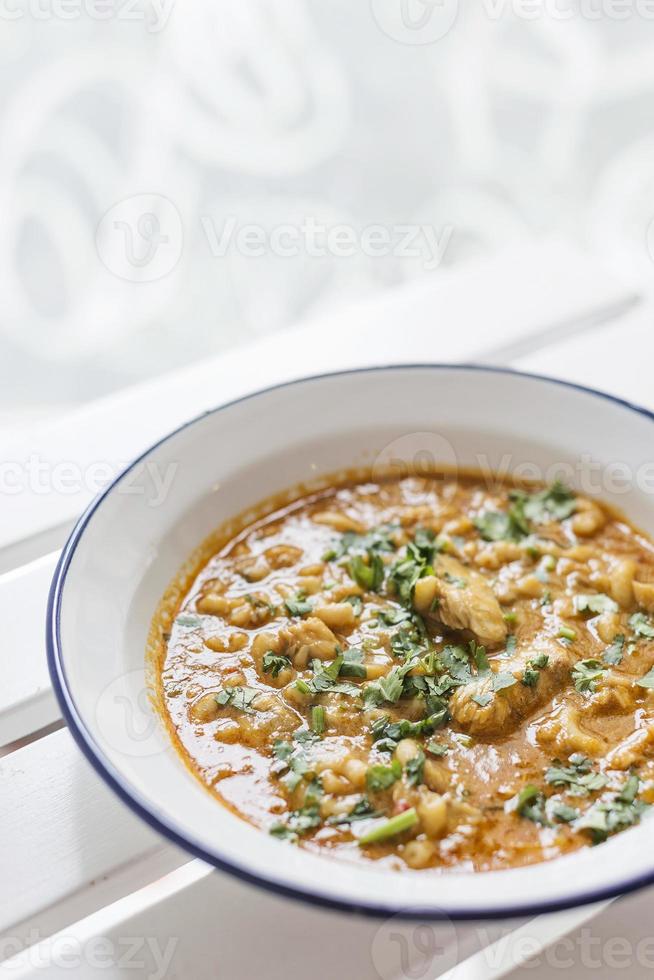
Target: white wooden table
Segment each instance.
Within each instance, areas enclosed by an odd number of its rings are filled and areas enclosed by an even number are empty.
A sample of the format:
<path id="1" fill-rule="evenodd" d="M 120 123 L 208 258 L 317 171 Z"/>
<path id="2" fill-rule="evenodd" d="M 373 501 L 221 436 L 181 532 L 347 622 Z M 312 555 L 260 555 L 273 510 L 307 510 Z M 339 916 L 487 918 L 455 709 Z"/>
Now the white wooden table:
<path id="1" fill-rule="evenodd" d="M 101 481 L 170 428 L 205 409 L 257 387 L 299 375 L 370 363 L 471 360 L 508 364 L 596 385 L 654 407 L 652 314 L 654 301 L 636 296 L 589 261 L 561 244 L 551 243 L 384 294 L 382 298 L 92 404 L 64 419 L 0 435 L 0 613 L 3 665 L 0 706 L 0 975 L 33 980 L 37 977 L 121 978 L 132 977 L 244 980 L 261 976 L 291 980 L 343 977 L 349 980 L 446 977 L 479 980 L 506 976 L 533 953 L 540 960 L 523 973 L 541 980 L 561 973 L 546 957 L 590 928 L 602 936 L 627 936 L 633 947 L 649 931 L 648 892 L 623 900 L 519 922 L 421 926 L 364 919 L 308 908 L 254 889 L 216 872 L 159 838 L 115 798 L 83 758 L 63 724 L 48 681 L 43 642 L 46 593 L 59 550 L 72 524 Z M 620 977 L 642 977 L 639 963 L 633 973 L 621 966 Z M 579 960 L 574 975 L 580 976 L 587 964 Z"/>

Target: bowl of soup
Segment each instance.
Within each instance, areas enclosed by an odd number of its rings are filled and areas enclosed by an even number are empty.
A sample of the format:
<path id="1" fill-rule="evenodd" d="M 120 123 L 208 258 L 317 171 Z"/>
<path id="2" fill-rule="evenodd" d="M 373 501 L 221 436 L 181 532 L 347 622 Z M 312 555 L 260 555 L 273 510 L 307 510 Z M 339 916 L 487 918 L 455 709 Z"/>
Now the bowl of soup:
<path id="1" fill-rule="evenodd" d="M 624 892 L 654 879 L 647 843 L 654 792 L 654 590 L 653 421 L 650 413 L 597 391 L 508 370 L 445 365 L 416 365 L 343 372 L 284 384 L 215 409 L 172 433 L 131 465 L 82 517 L 66 545 L 53 581 L 48 616 L 48 649 L 53 682 L 73 735 L 100 774 L 140 816 L 176 843 L 216 866 L 284 894 L 342 909 L 420 917 L 496 917 L 565 907 Z"/>

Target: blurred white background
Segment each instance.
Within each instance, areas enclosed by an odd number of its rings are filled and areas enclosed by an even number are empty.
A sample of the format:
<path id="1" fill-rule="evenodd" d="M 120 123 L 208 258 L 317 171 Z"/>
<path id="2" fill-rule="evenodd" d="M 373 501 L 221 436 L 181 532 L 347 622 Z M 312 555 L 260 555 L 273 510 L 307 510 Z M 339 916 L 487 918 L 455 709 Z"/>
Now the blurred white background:
<path id="1" fill-rule="evenodd" d="M 47 416 L 136 381 L 169 370 L 359 297 L 534 239 L 556 234 L 601 257 L 614 273 L 640 289 L 654 280 L 650 243 L 654 210 L 654 0 L 212 0 L 0 0 L 0 45 L 3 80 L 0 108 L 0 420 Z"/>

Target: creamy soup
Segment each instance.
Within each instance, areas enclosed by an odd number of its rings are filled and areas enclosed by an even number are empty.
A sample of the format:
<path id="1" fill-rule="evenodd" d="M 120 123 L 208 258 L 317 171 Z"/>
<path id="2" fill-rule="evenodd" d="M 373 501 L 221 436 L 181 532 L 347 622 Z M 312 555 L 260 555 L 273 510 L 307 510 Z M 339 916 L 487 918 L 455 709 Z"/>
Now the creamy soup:
<path id="1" fill-rule="evenodd" d="M 155 620 L 152 634 L 160 687 L 158 697 L 177 748 L 188 766 L 222 804 L 287 845 L 396 869 L 487 870 L 530 864 L 597 843 L 641 821 L 654 795 L 654 550 L 651 540 L 597 500 L 576 495 L 562 485 L 521 489 L 476 475 L 427 477 L 339 484 L 280 507 L 221 540 L 196 569 L 172 587 Z"/>

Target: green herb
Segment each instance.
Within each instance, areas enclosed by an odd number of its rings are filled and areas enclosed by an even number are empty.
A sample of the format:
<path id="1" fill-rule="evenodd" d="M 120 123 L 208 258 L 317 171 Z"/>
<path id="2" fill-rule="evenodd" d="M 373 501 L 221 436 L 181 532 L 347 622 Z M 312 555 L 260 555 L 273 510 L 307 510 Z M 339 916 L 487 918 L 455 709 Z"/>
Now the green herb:
<path id="1" fill-rule="evenodd" d="M 321 821 L 318 805 L 313 804 L 289 813 L 285 822 L 276 823 L 270 829 L 270 834 L 280 839 L 293 841 L 320 825 Z"/>
<path id="2" fill-rule="evenodd" d="M 409 759 L 405 766 L 405 772 L 408 785 L 414 787 L 419 785 L 423 782 L 425 759 L 423 751 L 419 749 L 415 756 Z"/>
<path id="3" fill-rule="evenodd" d="M 312 606 L 303 593 L 299 593 L 293 598 L 285 600 L 284 604 L 290 616 L 295 617 L 301 617 L 311 612 L 312 610 Z"/>
<path id="4" fill-rule="evenodd" d="M 270 650 L 264 654 L 262 661 L 263 673 L 271 673 L 273 678 L 277 678 L 281 671 L 291 668 L 291 662 L 289 658 L 285 656 L 276 654 L 274 651 Z"/>
<path id="5" fill-rule="evenodd" d="M 641 612 L 632 615 L 629 620 L 629 625 L 634 632 L 638 635 L 649 638 L 654 638 L 654 627 L 646 616 L 646 615 Z"/>
<path id="6" fill-rule="evenodd" d="M 378 611 L 377 615 L 380 620 L 386 625 L 392 626 L 397 625 L 411 619 L 412 615 L 411 611 L 407 609 L 399 607 L 387 607 Z"/>
<path id="7" fill-rule="evenodd" d="M 382 559 L 376 552 L 369 550 L 367 554 L 368 558 L 367 563 L 361 555 L 354 555 L 351 559 L 348 565 L 348 570 L 350 575 L 357 584 L 363 589 L 367 591 L 377 591 L 383 582 L 384 574 L 384 565 Z"/>
<path id="8" fill-rule="evenodd" d="M 618 604 L 608 596 L 604 594 L 596 594 L 592 595 L 586 594 L 579 594 L 574 597 L 574 606 L 577 612 L 591 612 L 599 614 L 607 612 L 616 612 L 618 609 Z"/>
<path id="9" fill-rule="evenodd" d="M 301 694 L 308 695 L 312 693 L 312 690 L 308 683 L 302 679 L 298 679 L 295 683 L 295 687 Z"/>
<path id="10" fill-rule="evenodd" d="M 409 605 L 412 599 L 416 581 L 425 574 L 430 567 L 420 556 L 417 557 L 410 555 L 394 563 L 391 568 L 388 579 L 389 585 L 403 603 Z"/>
<path id="11" fill-rule="evenodd" d="M 577 796 L 585 796 L 592 792 L 602 789 L 606 784 L 606 779 L 603 774 L 591 771 L 591 761 L 581 753 L 575 753 L 569 758 L 567 767 L 562 765 L 557 759 L 545 772 L 545 781 L 549 784 L 555 786 L 566 786 L 571 794 Z"/>
<path id="12" fill-rule="evenodd" d="M 525 686 L 532 687 L 536 686 L 539 678 L 540 671 L 549 665 L 549 655 L 541 654 L 527 661 L 522 680 L 522 682 Z"/>
<path id="13" fill-rule="evenodd" d="M 429 651 L 429 641 L 422 618 L 417 613 L 411 613 L 409 620 L 401 623 L 397 631 L 392 635 L 390 643 L 393 655 L 404 659 L 420 657 Z"/>
<path id="14" fill-rule="evenodd" d="M 201 625 L 202 621 L 201 617 L 196 615 L 183 613 L 177 616 L 175 620 L 175 625 L 185 627 L 196 627 Z"/>
<path id="15" fill-rule="evenodd" d="M 597 690 L 598 682 L 602 677 L 607 667 L 598 660 L 593 658 L 589 658 L 576 663 L 572 669 L 571 674 L 576 690 L 581 693 L 592 693 Z"/>
<path id="16" fill-rule="evenodd" d="M 371 735 L 376 747 L 379 751 L 386 751 L 393 752 L 402 739 L 412 737 L 419 737 L 425 734 L 429 734 L 446 721 L 448 716 L 443 716 L 440 712 L 414 723 L 406 719 L 391 722 L 387 715 L 377 719 L 371 725 Z"/>
<path id="17" fill-rule="evenodd" d="M 393 760 L 390 766 L 385 766 L 381 764 L 377 764 L 369 767 L 366 773 L 366 783 L 368 790 L 375 793 L 382 792 L 390 787 L 400 778 L 402 771 L 401 765 L 398 760 Z"/>
<path id="18" fill-rule="evenodd" d="M 342 655 L 343 659 L 339 672 L 340 676 L 366 678 L 367 674 L 363 661 L 364 655 L 361 649 L 354 647 L 349 647 L 344 650 Z"/>
<path id="19" fill-rule="evenodd" d="M 320 735 L 325 731 L 325 711 L 324 707 L 320 705 L 312 706 L 311 713 L 311 729 L 315 734 Z"/>
<path id="20" fill-rule="evenodd" d="M 378 705 L 385 702 L 394 703 L 398 701 L 403 694 L 404 679 L 408 672 L 415 666 L 415 662 L 409 661 L 403 665 L 393 667 L 388 674 L 364 686 L 363 693 L 364 701 L 368 704 Z"/>
<path id="21" fill-rule="evenodd" d="M 311 663 L 314 677 L 307 683 L 308 693 L 318 694 L 327 691 L 335 693 L 340 693 L 356 697 L 360 695 L 361 691 L 356 685 L 338 680 L 342 668 L 345 662 L 344 654 L 339 654 L 334 660 L 327 664 L 315 658 Z"/>
<path id="22" fill-rule="evenodd" d="M 350 824 L 357 821 L 382 816 L 382 812 L 375 809 L 367 797 L 363 797 L 347 814 L 335 815 L 327 819 L 326 823 L 332 825 Z"/>
<path id="23" fill-rule="evenodd" d="M 505 651 L 507 654 L 511 654 L 515 651 L 517 643 L 517 637 L 513 634 L 508 636 L 506 642 L 505 647 Z"/>
<path id="24" fill-rule="evenodd" d="M 473 694 L 471 698 L 475 703 L 481 707 L 486 707 L 492 700 L 492 693 L 481 693 L 479 694 Z"/>
<path id="25" fill-rule="evenodd" d="M 566 626 L 561 626 L 558 632 L 558 636 L 561 638 L 571 642 L 575 640 L 577 635 L 575 631 L 571 628 Z"/>
<path id="26" fill-rule="evenodd" d="M 412 828 L 418 823 L 418 816 L 415 808 L 410 808 L 378 825 L 359 838 L 359 845 L 366 846 L 364 845 L 380 842 Z"/>
<path id="27" fill-rule="evenodd" d="M 517 541 L 529 533 L 529 529 L 525 526 L 523 517 L 519 509 L 511 508 L 507 513 L 488 511 L 474 519 L 475 526 L 484 540 L 493 542 L 503 540 Z"/>
<path id="28" fill-rule="evenodd" d="M 622 790 L 616 795 L 612 801 L 595 803 L 575 824 L 575 830 L 590 832 L 593 844 L 603 842 L 610 834 L 622 830 L 639 822 L 641 816 L 650 807 L 644 802 L 636 799 L 639 786 L 639 779 L 635 774 L 631 774 Z"/>
<path id="29" fill-rule="evenodd" d="M 413 546 L 418 555 L 429 565 L 433 564 L 434 557 L 440 546 L 437 541 L 435 533 L 430 529 L 422 528 L 416 528 L 413 541 Z"/>
<path id="30" fill-rule="evenodd" d="M 493 676 L 492 682 L 493 690 L 494 692 L 513 686 L 516 682 L 514 675 L 508 672 L 496 672 Z"/>
<path id="31" fill-rule="evenodd" d="M 258 689 L 243 686 L 237 686 L 220 690 L 215 696 L 215 700 L 219 706 L 229 706 L 246 713 L 252 713 L 252 707 L 254 699 L 261 693 Z"/>
<path id="32" fill-rule="evenodd" d="M 506 807 L 507 811 L 511 812 L 515 812 L 519 815 L 536 823 L 546 826 L 548 823 L 545 813 L 545 796 L 535 785 L 529 784 L 522 789 L 517 795 L 507 802 Z"/>
<path id="33" fill-rule="evenodd" d="M 398 528 L 392 525 L 382 525 L 363 534 L 358 534 L 354 532 L 345 532 L 336 544 L 322 556 L 324 561 L 336 560 L 354 551 L 364 552 L 373 551 L 391 553 L 396 550 L 390 535 Z"/>
<path id="34" fill-rule="evenodd" d="M 611 644 L 603 653 L 603 660 L 608 665 L 617 665 L 621 663 L 623 656 L 623 652 L 625 641 L 625 636 L 622 634 L 618 634 L 614 638 Z"/>
<path id="35" fill-rule="evenodd" d="M 448 746 L 443 744 L 432 741 L 427 743 L 425 747 L 427 751 L 432 755 L 436 757 L 442 757 L 446 755 L 448 751 Z"/>
<path id="36" fill-rule="evenodd" d="M 507 624 L 512 625 L 516 623 L 517 619 L 517 614 L 512 611 L 508 611 L 503 614 L 503 619 Z"/>
<path id="37" fill-rule="evenodd" d="M 356 595 L 351 595 L 346 597 L 344 601 L 352 605 L 354 612 L 355 616 L 358 617 L 360 616 L 363 608 L 363 602 L 360 596 Z"/>
<path id="38" fill-rule="evenodd" d="M 579 817 L 579 811 L 576 809 L 564 803 L 556 803 L 551 808 L 551 813 L 554 818 L 562 822 L 570 823 Z"/>
<path id="39" fill-rule="evenodd" d="M 567 486 L 560 481 L 555 481 L 550 487 L 530 494 L 517 490 L 510 492 L 511 500 L 522 502 L 525 518 L 538 524 L 546 523 L 552 520 L 560 521 L 569 517 L 576 510 L 576 496 Z"/>
<path id="40" fill-rule="evenodd" d="M 637 686 L 648 689 L 654 689 L 654 666 L 642 677 L 636 681 Z"/>

